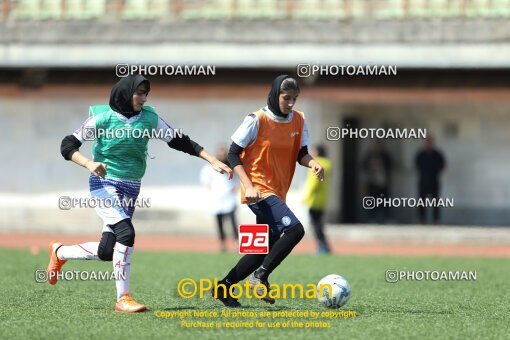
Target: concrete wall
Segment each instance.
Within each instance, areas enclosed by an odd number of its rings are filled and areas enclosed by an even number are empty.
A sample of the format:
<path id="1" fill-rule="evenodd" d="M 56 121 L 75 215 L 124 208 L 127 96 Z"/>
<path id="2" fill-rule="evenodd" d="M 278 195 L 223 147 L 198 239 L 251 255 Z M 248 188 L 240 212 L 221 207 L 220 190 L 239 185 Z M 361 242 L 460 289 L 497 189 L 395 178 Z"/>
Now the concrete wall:
<path id="1" fill-rule="evenodd" d="M 448 167 L 442 179 L 442 196 L 454 198 L 455 208 L 443 210 L 443 222 L 450 224 L 506 225 L 510 217 L 507 207 L 510 203 L 510 182 L 507 178 L 510 168 L 509 134 L 510 118 L 507 104 L 490 104 L 380 105 L 347 105 L 315 100 L 305 97 L 298 102 L 298 108 L 306 113 L 313 140 L 327 144 L 334 168 L 331 184 L 330 221 L 337 221 L 340 213 L 342 168 L 342 141 L 326 141 L 326 127 L 340 125 L 343 118 L 353 115 L 360 118 L 362 127 L 400 127 L 425 128 L 436 137 L 437 144 L 446 156 Z M 73 132 L 87 116 L 87 105 L 105 102 L 106 95 L 78 88 L 65 95 L 51 94 L 43 96 L 35 92 L 0 97 L 0 129 L 2 146 L 0 150 L 1 163 L 0 194 L 8 198 L 9 193 L 23 195 L 81 191 L 88 189 L 87 171 L 63 159 L 60 154 L 60 144 L 62 137 Z M 226 99 L 201 97 L 199 93 L 196 98 L 172 98 L 159 95 L 152 96 L 149 103 L 174 127 L 181 128 L 208 149 L 213 150 L 218 143 L 227 143 L 230 136 L 246 114 L 264 104 L 264 97 Z M 143 187 L 197 187 L 200 168 L 205 164 L 201 160 L 170 149 L 162 141 L 151 141 L 149 148 L 150 157 Z M 386 145 L 396 164 L 392 192 L 394 196 L 417 197 L 416 176 L 413 164 L 415 153 L 422 144 L 421 140 L 387 141 Z M 395 222 L 415 222 L 415 211 L 411 209 L 395 209 L 392 214 Z M 307 170 L 298 166 L 292 189 L 296 193 L 292 198 L 296 203 Z M 359 164 L 371 141 L 360 140 Z M 90 155 L 90 145 L 83 145 L 82 151 Z M 360 202 L 360 218 L 364 217 Z"/>

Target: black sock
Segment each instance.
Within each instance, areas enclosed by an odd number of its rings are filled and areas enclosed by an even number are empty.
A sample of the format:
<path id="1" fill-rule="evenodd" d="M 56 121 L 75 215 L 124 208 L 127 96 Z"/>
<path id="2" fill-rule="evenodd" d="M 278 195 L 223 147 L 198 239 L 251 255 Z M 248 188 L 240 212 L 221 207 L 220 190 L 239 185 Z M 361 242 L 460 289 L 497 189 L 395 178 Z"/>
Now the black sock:
<path id="1" fill-rule="evenodd" d="M 267 281 L 269 274 L 266 268 L 263 265 L 255 271 L 254 274 L 255 277 L 263 281 Z"/>
<path id="2" fill-rule="evenodd" d="M 267 281 L 269 274 L 289 255 L 292 250 L 300 241 L 303 237 L 305 232 L 303 226 L 299 224 L 286 231 L 281 238 L 277 240 L 273 247 L 271 248 L 269 253 L 264 259 L 262 265 L 263 268 L 259 268 L 256 272 L 255 275 L 263 281 Z"/>
<path id="3" fill-rule="evenodd" d="M 244 279 L 261 265 L 264 260 L 265 255 L 248 254 L 242 257 L 236 265 L 227 275 L 227 276 L 220 281 L 220 283 L 231 284 L 229 285 L 235 284 Z"/>

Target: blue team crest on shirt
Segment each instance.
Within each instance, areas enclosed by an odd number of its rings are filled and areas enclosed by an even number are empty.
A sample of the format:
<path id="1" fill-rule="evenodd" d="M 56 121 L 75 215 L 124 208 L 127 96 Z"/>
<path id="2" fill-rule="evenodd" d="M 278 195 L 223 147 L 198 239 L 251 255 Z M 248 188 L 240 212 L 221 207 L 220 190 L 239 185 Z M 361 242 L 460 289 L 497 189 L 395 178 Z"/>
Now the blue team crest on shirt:
<path id="1" fill-rule="evenodd" d="M 291 222 L 291 218 L 289 216 L 285 216 L 282 218 L 282 222 L 284 226 L 289 226 Z"/>

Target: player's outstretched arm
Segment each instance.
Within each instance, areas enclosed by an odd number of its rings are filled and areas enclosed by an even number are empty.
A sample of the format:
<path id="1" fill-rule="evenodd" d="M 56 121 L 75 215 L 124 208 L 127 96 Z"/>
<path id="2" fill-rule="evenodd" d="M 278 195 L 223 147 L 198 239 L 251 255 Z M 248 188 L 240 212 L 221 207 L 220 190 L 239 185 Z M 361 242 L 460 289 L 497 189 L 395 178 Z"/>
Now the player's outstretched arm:
<path id="1" fill-rule="evenodd" d="M 232 179 L 233 175 L 232 169 L 220 161 L 215 157 L 207 152 L 204 148 L 194 141 L 189 138 L 189 136 L 183 134 L 180 138 L 174 138 L 169 142 L 167 143 L 170 148 L 183 152 L 190 154 L 190 155 L 199 157 L 209 162 L 215 171 L 222 173 L 226 173 L 229 175 L 229 179 Z"/>
<path id="2" fill-rule="evenodd" d="M 250 179 L 243 168 L 241 158 L 240 160 L 240 155 L 244 149 L 244 148 L 238 145 L 234 142 L 232 142 L 228 154 L 228 160 L 238 177 L 245 190 L 245 196 L 248 203 L 255 203 L 259 201 L 261 197 L 260 192 L 253 185 Z"/>
<path id="3" fill-rule="evenodd" d="M 258 202 L 261 198 L 261 195 L 258 189 L 255 188 L 246 173 L 242 165 L 238 165 L 234 167 L 234 170 L 238 177 L 241 183 L 245 189 L 245 196 L 248 203 L 254 203 Z"/>
<path id="4" fill-rule="evenodd" d="M 94 175 L 98 177 L 104 178 L 107 172 L 105 164 L 100 162 L 95 162 L 89 159 L 82 154 L 78 151 L 72 154 L 71 160 L 75 163 L 81 166 L 86 168 Z"/>
<path id="5" fill-rule="evenodd" d="M 203 149 L 199 152 L 198 156 L 203 159 L 209 162 L 215 171 L 216 171 L 222 174 L 227 173 L 230 179 L 234 178 L 233 177 L 233 173 L 232 169 L 217 159 L 217 158 L 210 154 L 204 149 Z"/>
<path id="6" fill-rule="evenodd" d="M 321 181 L 325 180 L 324 179 L 324 170 L 320 164 L 309 154 L 308 153 L 302 157 L 299 162 L 301 165 L 312 169 L 313 170 L 313 174 Z"/>
<path id="7" fill-rule="evenodd" d="M 82 144 L 74 135 L 70 135 L 63 138 L 61 145 L 61 153 L 64 159 L 72 161 L 78 165 L 86 168 L 94 175 L 98 177 L 104 178 L 107 172 L 105 164 L 99 162 L 95 162 L 89 159 L 85 156 L 79 152 L 79 148 Z"/>

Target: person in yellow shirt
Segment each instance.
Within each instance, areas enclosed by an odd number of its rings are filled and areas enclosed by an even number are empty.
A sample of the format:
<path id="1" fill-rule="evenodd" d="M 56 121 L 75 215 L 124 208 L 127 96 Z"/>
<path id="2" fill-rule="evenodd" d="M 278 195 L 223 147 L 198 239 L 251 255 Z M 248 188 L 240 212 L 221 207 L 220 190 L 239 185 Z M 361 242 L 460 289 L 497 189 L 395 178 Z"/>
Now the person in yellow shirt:
<path id="1" fill-rule="evenodd" d="M 315 160 L 321 165 L 324 170 L 324 181 L 319 181 L 312 171 L 309 172 L 305 183 L 305 190 L 304 201 L 308 208 L 311 221 L 313 226 L 316 239 L 318 243 L 318 254 L 327 254 L 331 253 L 331 249 L 326 239 L 324 232 L 324 212 L 326 211 L 327 207 L 329 192 L 329 181 L 331 169 L 331 163 L 327 156 L 325 147 L 323 145 L 319 145 L 310 149 L 310 153 Z"/>

